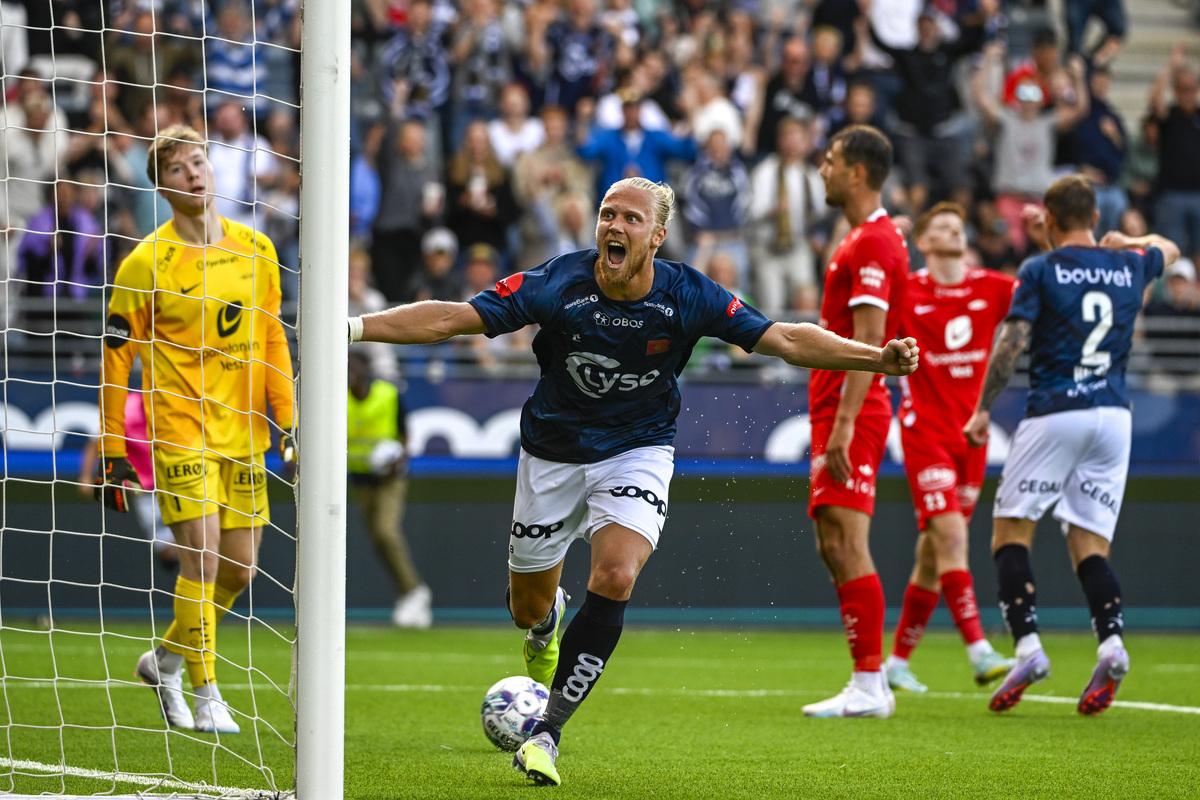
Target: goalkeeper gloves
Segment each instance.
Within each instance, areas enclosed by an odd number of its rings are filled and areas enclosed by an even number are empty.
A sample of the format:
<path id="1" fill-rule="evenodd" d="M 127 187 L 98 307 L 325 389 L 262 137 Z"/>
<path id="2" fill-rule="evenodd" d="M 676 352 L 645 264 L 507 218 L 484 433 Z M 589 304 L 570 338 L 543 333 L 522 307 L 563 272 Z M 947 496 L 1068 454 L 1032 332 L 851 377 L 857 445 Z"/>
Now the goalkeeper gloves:
<path id="1" fill-rule="evenodd" d="M 140 487 L 135 471 L 126 457 L 107 457 L 101 456 L 97 464 L 98 474 L 98 484 L 93 492 L 95 498 L 111 509 L 123 513 L 129 511 L 129 498 L 126 487 Z"/>
<path id="2" fill-rule="evenodd" d="M 279 453 L 284 464 L 290 467 L 295 467 L 297 460 L 297 451 L 293 434 L 289 432 L 281 435 L 279 442 Z"/>

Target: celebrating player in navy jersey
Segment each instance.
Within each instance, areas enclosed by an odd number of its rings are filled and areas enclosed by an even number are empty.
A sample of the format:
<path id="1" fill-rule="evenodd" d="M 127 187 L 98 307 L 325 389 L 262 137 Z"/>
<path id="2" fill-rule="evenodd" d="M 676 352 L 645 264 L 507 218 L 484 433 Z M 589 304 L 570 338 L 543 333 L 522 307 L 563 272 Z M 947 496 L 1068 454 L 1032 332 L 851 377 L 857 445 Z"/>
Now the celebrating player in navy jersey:
<path id="1" fill-rule="evenodd" d="M 1025 418 L 1017 428 L 995 500 L 992 550 L 997 570 L 1001 611 L 1014 638 L 1018 663 L 989 701 L 991 710 L 1004 711 L 1016 705 L 1029 685 L 1048 676 L 1050 664 L 1038 637 L 1035 588 L 1029 553 L 1037 521 L 1051 508 L 1061 525 L 1072 562 L 1086 596 L 1099 643 L 1098 663 L 1077 704 L 1080 714 L 1098 714 L 1109 706 L 1130 665 L 1123 643 L 1122 595 L 1107 558 L 1123 498 L 1130 453 L 1131 414 L 1124 376 L 1136 320 L 1146 286 L 1180 255 L 1177 246 L 1156 234 L 1135 239 L 1111 232 L 1097 246 L 1092 231 L 1098 219 L 1094 191 L 1082 175 L 1057 180 L 1046 193 L 1044 219 L 1037 222 L 1054 250 L 1027 260 L 1018 273 L 1020 283 L 996 343 L 977 410 L 964 428 L 975 447 L 986 443 L 990 407 L 1011 376 L 1018 356 L 1030 345 L 1030 391 Z"/>
<path id="2" fill-rule="evenodd" d="M 561 783 L 555 764 L 561 729 L 597 682 L 618 642 L 634 581 L 658 542 L 667 514 L 675 429 L 680 406 L 678 379 L 698 338 L 712 335 L 750 351 L 778 357 L 799 366 L 905 375 L 916 370 L 918 355 L 915 339 L 892 340 L 881 348 L 843 338 L 812 324 L 774 323 L 689 265 L 654 258 L 675 207 L 671 188 L 637 177 L 614 182 L 603 199 L 596 224 L 596 248 L 559 256 L 532 270 L 511 276 L 465 303 L 425 301 L 350 320 L 350 339 L 399 343 L 435 343 L 462 334 L 500 335 L 533 323 L 541 326 L 533 345 L 542 376 L 522 411 L 520 456 L 509 549 L 509 610 L 517 626 L 528 631 L 523 648 L 530 676 L 550 686 L 551 698 L 530 739 L 520 747 L 512 763 L 537 784 Z M 580 537 L 590 543 L 592 556 L 586 598 L 559 641 L 558 630 L 568 597 L 558 583 L 568 545 Z"/>

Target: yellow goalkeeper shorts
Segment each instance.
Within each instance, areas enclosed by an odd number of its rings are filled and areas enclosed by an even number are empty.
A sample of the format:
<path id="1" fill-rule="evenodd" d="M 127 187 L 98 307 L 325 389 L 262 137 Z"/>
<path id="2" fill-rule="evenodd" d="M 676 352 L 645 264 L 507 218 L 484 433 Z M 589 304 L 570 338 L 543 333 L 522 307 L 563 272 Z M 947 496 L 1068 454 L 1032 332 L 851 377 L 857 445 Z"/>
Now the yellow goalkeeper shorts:
<path id="1" fill-rule="evenodd" d="M 156 443 L 153 449 L 156 492 L 164 524 L 168 526 L 215 513 L 219 515 L 220 529 L 262 527 L 270 521 L 266 474 L 263 453 L 259 453 L 248 459 L 231 459 L 208 450 L 201 452 Z"/>

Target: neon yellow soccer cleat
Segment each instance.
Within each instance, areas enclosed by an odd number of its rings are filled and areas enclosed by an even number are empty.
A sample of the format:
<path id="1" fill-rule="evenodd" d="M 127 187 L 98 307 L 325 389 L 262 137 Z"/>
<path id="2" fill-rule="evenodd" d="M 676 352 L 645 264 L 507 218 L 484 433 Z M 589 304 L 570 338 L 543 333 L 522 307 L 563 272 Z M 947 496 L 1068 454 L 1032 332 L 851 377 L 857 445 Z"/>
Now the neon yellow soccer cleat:
<path id="1" fill-rule="evenodd" d="M 532 629 L 526 633 L 523 650 L 528 673 L 531 678 L 549 688 L 552 683 L 557 665 L 559 653 L 559 631 L 566 604 L 570 598 L 559 586 L 553 608 L 553 617 L 551 629 L 547 633 L 535 634 Z"/>
<path id="2" fill-rule="evenodd" d="M 537 785 L 561 785 L 561 779 L 555 765 L 558 749 L 551 735 L 544 732 L 526 740 L 514 755 L 512 766 L 526 775 L 529 780 Z"/>

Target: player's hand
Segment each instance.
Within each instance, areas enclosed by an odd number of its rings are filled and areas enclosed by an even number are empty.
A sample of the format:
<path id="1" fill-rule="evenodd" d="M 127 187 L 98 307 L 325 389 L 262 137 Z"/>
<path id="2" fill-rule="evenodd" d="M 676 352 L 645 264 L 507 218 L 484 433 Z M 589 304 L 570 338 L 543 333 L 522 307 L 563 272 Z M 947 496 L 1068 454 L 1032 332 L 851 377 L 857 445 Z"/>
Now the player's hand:
<path id="1" fill-rule="evenodd" d="M 105 506 L 122 513 L 129 511 L 128 487 L 140 488 L 136 473 L 126 457 L 107 457 L 101 456 L 97 463 L 97 485 L 93 490 L 93 496 Z"/>
<path id="2" fill-rule="evenodd" d="M 966 423 L 963 430 L 969 445 L 976 448 L 986 446 L 989 434 L 990 418 L 990 412 L 983 410 L 977 410 Z"/>
<path id="3" fill-rule="evenodd" d="M 281 434 L 278 447 L 280 456 L 286 468 L 294 468 L 297 463 L 297 449 L 295 443 L 293 432 L 288 432 Z"/>
<path id="4" fill-rule="evenodd" d="M 1102 237 L 1099 243 L 1100 247 L 1112 250 L 1121 250 L 1129 247 L 1129 237 L 1119 231 L 1110 231 Z"/>
<path id="5" fill-rule="evenodd" d="M 1041 251 L 1049 249 L 1049 241 L 1044 209 L 1034 204 L 1025 204 L 1021 211 L 1021 219 L 1027 235 Z"/>
<path id="6" fill-rule="evenodd" d="M 852 467 L 849 451 L 854 435 L 854 422 L 835 421 L 828 440 L 825 453 L 825 468 L 836 483 L 843 484 L 851 477 Z"/>
<path id="7" fill-rule="evenodd" d="M 901 340 L 897 339 L 889 341 L 883 348 L 881 352 L 881 365 L 883 374 L 902 376 L 912 374 L 918 368 L 919 356 L 919 348 L 914 338 L 909 337 Z"/>

